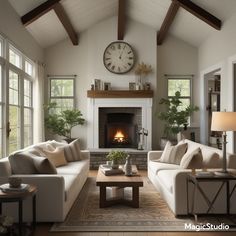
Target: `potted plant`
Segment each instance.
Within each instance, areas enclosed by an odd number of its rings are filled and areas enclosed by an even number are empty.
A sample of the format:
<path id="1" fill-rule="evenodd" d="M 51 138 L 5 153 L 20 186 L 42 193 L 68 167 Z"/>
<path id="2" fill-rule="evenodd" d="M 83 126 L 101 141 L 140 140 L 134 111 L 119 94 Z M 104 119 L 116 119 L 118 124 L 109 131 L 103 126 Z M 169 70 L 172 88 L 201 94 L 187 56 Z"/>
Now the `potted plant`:
<path id="1" fill-rule="evenodd" d="M 76 109 L 71 109 L 63 110 L 58 113 L 54 112 L 57 105 L 56 103 L 50 103 L 47 107 L 48 115 L 45 119 L 45 124 L 47 129 L 48 129 L 53 133 L 62 136 L 64 136 L 66 141 L 69 143 L 73 140 L 72 137 L 72 128 L 78 125 L 82 125 L 85 123 L 85 119 L 81 116 L 83 116 L 80 110 Z"/>
<path id="2" fill-rule="evenodd" d="M 135 71 L 135 73 L 138 77 L 138 84 L 137 84 L 139 88 L 139 89 L 143 89 L 143 81 L 142 81 L 144 77 L 148 75 L 148 74 L 152 72 L 152 66 L 144 63 L 142 62 L 143 63 L 139 63 L 136 68 Z"/>
<path id="3" fill-rule="evenodd" d="M 110 151 L 108 155 L 105 157 L 110 161 L 112 161 L 112 167 L 113 169 L 117 169 L 119 165 L 119 163 L 125 159 L 128 155 L 126 152 L 117 150 L 113 150 L 111 151 Z"/>
<path id="4" fill-rule="evenodd" d="M 183 129 L 186 129 L 188 125 L 188 120 L 189 118 L 194 112 L 199 110 L 198 106 L 190 105 L 183 109 L 183 105 L 181 99 L 180 101 L 181 95 L 179 91 L 175 92 L 175 96 L 170 99 L 162 98 L 159 103 L 160 104 L 165 106 L 166 110 L 158 114 L 158 118 L 163 121 L 165 122 L 164 133 L 164 137 L 162 137 L 162 139 L 176 142 L 176 137 L 179 132 Z"/>

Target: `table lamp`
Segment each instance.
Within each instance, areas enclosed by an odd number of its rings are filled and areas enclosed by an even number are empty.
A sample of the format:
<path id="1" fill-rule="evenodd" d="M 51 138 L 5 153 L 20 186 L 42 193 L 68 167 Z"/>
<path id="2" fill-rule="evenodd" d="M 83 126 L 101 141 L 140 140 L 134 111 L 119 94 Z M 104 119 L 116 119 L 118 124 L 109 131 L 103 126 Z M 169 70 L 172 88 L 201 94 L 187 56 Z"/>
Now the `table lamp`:
<path id="1" fill-rule="evenodd" d="M 222 171 L 218 171 L 214 173 L 217 175 L 222 175 L 220 176 L 228 175 L 227 168 L 226 149 L 226 143 L 227 145 L 226 136 L 227 136 L 226 133 L 228 131 L 236 131 L 236 112 L 228 112 L 224 111 L 226 112 L 214 112 L 212 113 L 212 117 L 211 130 L 214 131 L 221 131 L 223 132 L 222 137 L 222 141 L 223 161 L 223 166 Z"/>

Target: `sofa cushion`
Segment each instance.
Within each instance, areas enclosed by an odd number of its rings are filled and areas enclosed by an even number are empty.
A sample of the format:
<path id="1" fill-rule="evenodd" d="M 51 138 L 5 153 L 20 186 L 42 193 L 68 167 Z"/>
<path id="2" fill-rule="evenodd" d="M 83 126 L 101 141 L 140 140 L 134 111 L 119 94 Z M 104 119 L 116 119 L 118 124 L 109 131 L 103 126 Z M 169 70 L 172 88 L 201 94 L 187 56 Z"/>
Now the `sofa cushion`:
<path id="1" fill-rule="evenodd" d="M 180 162 L 187 149 L 187 143 L 181 143 L 177 145 L 174 146 L 173 147 L 169 141 L 166 144 L 165 148 L 161 156 L 161 162 L 173 164 L 180 164 Z"/>
<path id="2" fill-rule="evenodd" d="M 82 160 L 81 155 L 79 140 L 80 139 L 77 139 L 73 141 L 69 144 L 65 146 L 64 145 L 65 156 L 68 162 L 70 162 Z"/>
<path id="3" fill-rule="evenodd" d="M 201 151 L 202 149 L 203 161 L 203 167 L 206 168 L 221 168 L 222 166 L 222 162 L 218 153 L 217 154 L 214 150 L 206 148 L 202 148 Z"/>
<path id="4" fill-rule="evenodd" d="M 173 193 L 173 183 L 175 174 L 176 173 L 172 171 L 162 170 L 158 172 L 157 177 L 162 185 L 165 186 L 166 189 L 171 193 Z"/>
<path id="5" fill-rule="evenodd" d="M 202 163 L 203 159 L 201 149 L 198 147 L 193 151 L 189 153 L 188 151 L 183 157 L 180 164 L 180 167 L 184 169 L 198 169 L 202 168 Z"/>
<path id="6" fill-rule="evenodd" d="M 36 169 L 39 174 L 57 174 L 57 171 L 55 167 L 47 158 L 39 156 L 32 156 L 31 158 L 33 159 L 34 165 Z"/>
<path id="7" fill-rule="evenodd" d="M 12 172 L 14 174 L 33 174 L 37 173 L 37 171 L 34 165 L 33 159 L 31 158 L 32 154 L 26 151 L 24 152 L 16 152 L 10 155 L 9 157 L 9 161 L 11 166 Z"/>
<path id="8" fill-rule="evenodd" d="M 68 162 L 67 165 L 58 167 L 57 169 L 57 173 L 60 174 L 70 174 L 74 175 L 80 173 L 84 171 L 85 170 L 83 169 L 88 167 L 84 164 L 88 161 L 84 160 L 83 161 L 73 162 Z"/>
<path id="9" fill-rule="evenodd" d="M 180 167 L 179 165 L 173 164 L 163 163 L 160 161 L 149 161 L 148 166 L 148 167 L 152 172 L 156 174 L 161 170 L 177 169 L 181 168 Z"/>
<path id="10" fill-rule="evenodd" d="M 45 149 L 43 150 L 47 157 L 54 166 L 57 167 L 62 166 L 67 164 L 67 162 L 64 155 L 64 149 L 62 148 L 57 147 L 54 151 L 45 150 Z"/>

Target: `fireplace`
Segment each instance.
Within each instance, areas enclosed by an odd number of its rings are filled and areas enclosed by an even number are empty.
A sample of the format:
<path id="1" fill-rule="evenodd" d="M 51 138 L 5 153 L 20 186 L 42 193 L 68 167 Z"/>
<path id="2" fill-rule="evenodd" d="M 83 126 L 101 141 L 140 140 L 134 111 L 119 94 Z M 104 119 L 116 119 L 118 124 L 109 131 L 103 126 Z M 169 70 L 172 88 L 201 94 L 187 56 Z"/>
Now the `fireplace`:
<path id="1" fill-rule="evenodd" d="M 99 108 L 99 148 L 137 148 L 138 142 L 138 131 L 141 127 L 141 108 Z"/>

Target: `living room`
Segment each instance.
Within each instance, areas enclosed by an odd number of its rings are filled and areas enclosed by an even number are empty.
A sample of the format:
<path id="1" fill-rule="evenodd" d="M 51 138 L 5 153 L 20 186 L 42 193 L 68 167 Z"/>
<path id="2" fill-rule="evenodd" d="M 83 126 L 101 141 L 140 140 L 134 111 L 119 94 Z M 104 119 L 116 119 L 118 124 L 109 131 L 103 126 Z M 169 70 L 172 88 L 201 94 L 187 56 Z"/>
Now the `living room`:
<path id="1" fill-rule="evenodd" d="M 12 152 L 48 141 L 44 148 L 58 148 L 62 146 L 65 150 L 70 150 L 63 141 L 64 137 L 58 132 L 54 134 L 47 129 L 47 115 L 46 105 L 55 101 L 62 106 L 79 109 L 85 121 L 74 127 L 69 138 L 79 138 L 79 147 L 75 144 L 75 152 L 80 153 L 80 163 L 72 163 L 78 161 L 72 153 L 68 166 L 56 168 L 57 175 L 66 175 L 70 189 L 64 190 L 68 203 L 60 203 L 64 201 L 60 191 L 64 183 L 58 176 L 53 180 L 49 175 L 47 184 L 41 183 L 40 179 L 33 182 L 38 188 L 36 195 L 36 205 L 45 201 L 46 208 L 36 209 L 36 235 L 163 235 L 170 231 L 185 231 L 182 227 L 184 221 L 194 223 L 194 216 L 176 217 L 186 207 L 181 205 L 180 209 L 172 203 L 183 196 L 182 202 L 186 205 L 186 189 L 181 187 L 175 191 L 175 187 L 185 185 L 187 172 L 179 175 L 176 166 L 159 166 L 156 161 L 160 156 L 156 150 L 161 150 L 160 141 L 164 134 L 165 122 L 159 118 L 158 114 L 166 109 L 158 102 L 162 99 L 172 98 L 170 85 L 174 80 L 176 88 L 183 80 L 187 85 L 183 91 L 188 91 L 186 95 L 181 97 L 181 101 L 197 106 L 199 110 L 193 113 L 188 121 L 187 137 L 205 146 L 194 146 L 190 141 L 187 147 L 200 148 L 204 159 L 211 149 L 204 149 L 209 145 L 215 147 L 213 152 L 223 156 L 222 151 L 216 148 L 222 148 L 221 132 L 211 130 L 212 111 L 235 112 L 235 77 L 236 45 L 235 40 L 236 4 L 235 0 L 194 0 L 190 1 L 178 0 L 69 0 L 53 1 L 1 0 L 0 5 L 0 53 L 1 103 L 1 158 L 8 157 Z M 98 165 L 106 163 L 106 155 L 113 149 L 119 149 L 122 138 L 118 137 L 118 143 L 110 142 L 108 129 L 113 130 L 111 126 L 122 119 L 124 128 L 129 120 L 135 121 L 128 131 L 134 135 L 132 144 L 123 147 L 138 168 L 139 174 L 144 177 L 143 182 L 147 196 L 141 186 L 139 203 L 141 212 L 130 207 L 119 205 L 102 209 L 96 199 L 89 204 L 81 199 L 88 183 L 95 186 L 95 182 Z M 168 177 L 177 182 L 172 187 L 165 185 L 174 193 L 170 195 L 163 186 L 156 182 L 154 173 L 158 168 L 168 170 L 160 175 L 164 183 Z M 83 225 L 84 232 L 78 226 L 68 229 L 68 225 L 77 220 L 75 216 L 81 210 L 87 216 L 87 228 Z M 227 152 L 236 153 L 236 139 L 233 132 L 227 132 Z M 59 87 L 61 94 L 55 96 L 54 82 L 70 81 L 70 92 L 63 94 L 63 82 Z M 119 62 L 114 68 L 108 64 L 112 47 L 119 51 L 114 53 L 114 63 Z M 221 221 L 216 217 L 205 216 L 205 221 L 229 223 L 227 217 Z M 117 221 L 122 222 L 122 217 L 134 222 L 130 225 L 119 227 Z M 229 169 L 235 169 L 234 154 L 228 157 Z M 14 172 L 22 177 L 23 183 L 31 184 L 32 176 L 28 179 L 19 172 Z M 27 215 L 31 215 L 31 198 L 27 200 L 28 209 L 23 208 Z M 149 218 L 154 215 L 161 223 L 158 227 Z M 129 59 L 122 68 L 121 58 L 127 54 Z M 41 187 L 46 191 L 53 192 L 43 198 Z M 49 205 L 58 204 L 54 215 Z M 80 210 L 79 200 L 89 207 Z M 216 204 L 220 205 L 219 201 L 227 202 L 222 194 Z M 1 176 L 1 184 L 8 182 L 8 178 Z M 71 178 L 76 168 L 80 169 L 80 173 Z M 99 225 L 100 230 L 92 227 L 88 222 Z M 143 66 L 147 70 L 143 73 L 136 72 Z M 114 223 L 114 227 L 109 227 L 103 222 Z M 17 208 L 13 206 L 11 210 L 17 215 Z M 222 163 L 210 167 L 218 169 Z M 231 206 L 234 213 L 235 204 L 232 200 Z M 135 214 L 141 216 L 135 222 Z M 117 219 L 112 214 L 117 210 Z M 149 198 L 153 194 L 158 200 Z M 161 210 L 153 207 L 157 203 Z M 230 183 L 233 190 L 234 179 Z M 226 209 L 219 208 L 221 214 Z M 149 202 L 149 208 L 143 206 Z M 115 194 L 126 194 L 121 191 Z M 71 221 L 66 220 L 67 214 Z M 203 204 L 200 208 L 208 207 Z M 55 193 L 51 190 L 55 186 Z"/>

